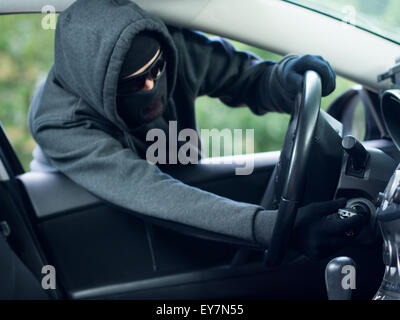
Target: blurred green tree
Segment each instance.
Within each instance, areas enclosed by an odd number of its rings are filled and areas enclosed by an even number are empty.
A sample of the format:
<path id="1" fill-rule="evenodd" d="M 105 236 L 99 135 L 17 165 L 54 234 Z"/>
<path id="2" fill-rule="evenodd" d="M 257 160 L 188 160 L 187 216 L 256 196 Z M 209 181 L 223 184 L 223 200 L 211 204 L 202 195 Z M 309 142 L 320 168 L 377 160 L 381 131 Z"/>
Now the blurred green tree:
<path id="1" fill-rule="evenodd" d="M 29 163 L 32 158 L 31 153 L 35 145 L 35 143 L 30 134 L 27 122 L 27 115 L 31 98 L 37 85 L 44 80 L 53 62 L 54 44 L 54 30 L 44 30 L 41 26 L 42 14 L 20 14 L 18 15 L 0 15 L 0 119 L 25 169 L 29 171 Z"/>

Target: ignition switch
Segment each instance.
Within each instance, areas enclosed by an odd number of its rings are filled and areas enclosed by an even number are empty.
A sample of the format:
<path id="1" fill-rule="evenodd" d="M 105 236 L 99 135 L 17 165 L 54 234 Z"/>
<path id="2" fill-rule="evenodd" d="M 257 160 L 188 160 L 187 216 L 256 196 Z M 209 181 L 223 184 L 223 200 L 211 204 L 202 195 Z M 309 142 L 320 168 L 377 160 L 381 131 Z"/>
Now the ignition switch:
<path id="1" fill-rule="evenodd" d="M 338 210 L 338 215 L 340 219 L 344 219 L 359 215 L 363 216 L 368 215 L 368 217 L 371 213 L 369 207 L 363 203 L 359 202 L 355 202 L 348 207 L 341 209 Z M 346 235 L 351 237 L 356 235 L 355 234 L 354 230 L 346 231 Z"/>

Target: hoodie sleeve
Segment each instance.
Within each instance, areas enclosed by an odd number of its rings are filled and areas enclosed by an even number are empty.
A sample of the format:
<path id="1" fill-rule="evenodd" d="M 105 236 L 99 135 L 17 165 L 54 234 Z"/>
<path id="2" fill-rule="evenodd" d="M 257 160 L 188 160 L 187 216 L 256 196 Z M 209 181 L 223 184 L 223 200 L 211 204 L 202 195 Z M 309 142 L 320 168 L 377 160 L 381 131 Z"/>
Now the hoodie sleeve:
<path id="1" fill-rule="evenodd" d="M 70 121 L 52 119 L 35 123 L 32 127 L 34 137 L 53 166 L 57 168 L 72 180 L 100 198 L 123 208 L 142 214 L 174 222 L 255 243 L 267 247 L 271 236 L 276 214 L 274 211 L 265 211 L 262 207 L 246 203 L 237 202 L 187 185 L 162 172 L 157 166 L 150 164 L 145 160 L 140 158 L 134 150 L 124 147 L 120 142 L 104 131 L 93 126 L 93 121 L 87 119 Z"/>
<path id="2" fill-rule="evenodd" d="M 218 98 L 224 103 L 233 107 L 247 105 L 255 114 L 262 115 L 269 111 L 282 111 L 275 107 L 268 92 L 267 85 L 270 77 L 276 64 L 274 61 L 264 60 L 249 52 L 241 51 L 237 51 L 231 43 L 225 39 L 220 37 L 208 37 L 202 33 L 185 29 L 178 29 L 174 27 L 170 27 L 170 32 L 176 44 L 178 50 L 179 58 L 178 77 L 182 78 L 188 91 L 192 93 L 194 97 L 205 95 Z"/>

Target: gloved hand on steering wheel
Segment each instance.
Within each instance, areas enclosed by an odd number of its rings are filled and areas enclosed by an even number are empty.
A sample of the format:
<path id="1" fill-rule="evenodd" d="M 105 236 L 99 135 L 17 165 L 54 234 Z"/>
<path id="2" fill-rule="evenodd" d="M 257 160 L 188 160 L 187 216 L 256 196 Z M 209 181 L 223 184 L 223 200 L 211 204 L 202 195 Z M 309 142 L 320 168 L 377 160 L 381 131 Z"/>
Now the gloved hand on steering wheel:
<path id="1" fill-rule="evenodd" d="M 346 199 L 337 199 L 337 200 L 315 203 L 303 207 L 298 210 L 294 227 L 291 239 L 291 246 L 307 256 L 314 259 L 321 259 L 329 256 L 352 242 L 354 238 L 369 221 L 368 215 L 358 215 L 344 219 L 339 218 L 337 214 L 338 210 L 345 207 L 346 203 Z M 353 233 L 353 237 L 348 235 Z"/>
<path id="2" fill-rule="evenodd" d="M 283 59 L 273 66 L 272 71 L 269 75 L 267 86 L 269 93 L 267 98 L 265 95 L 266 104 L 271 106 L 275 111 L 289 113 L 290 115 L 293 111 L 295 106 L 295 99 L 298 92 L 302 90 L 303 82 L 303 77 L 306 71 L 312 70 L 318 73 L 321 78 L 322 86 L 322 96 L 326 96 L 335 90 L 336 82 L 336 75 L 329 63 L 320 56 L 312 55 L 305 55 L 300 57 L 295 55 L 287 55 Z"/>

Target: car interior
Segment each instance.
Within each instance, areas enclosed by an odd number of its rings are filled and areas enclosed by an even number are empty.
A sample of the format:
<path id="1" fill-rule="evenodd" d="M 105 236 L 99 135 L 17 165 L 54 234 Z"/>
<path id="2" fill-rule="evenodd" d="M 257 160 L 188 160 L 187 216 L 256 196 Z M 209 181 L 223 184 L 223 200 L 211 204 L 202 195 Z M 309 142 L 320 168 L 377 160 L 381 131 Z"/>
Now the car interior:
<path id="1" fill-rule="evenodd" d="M 15 255 L 19 265 L 26 269 L 26 275 L 30 280 L 24 281 L 25 290 L 21 290 L 21 298 L 35 284 L 38 298 L 43 298 L 43 291 L 37 286 L 43 276 L 41 267 L 52 264 L 57 269 L 57 289 L 46 291 L 46 299 L 204 299 L 225 298 L 290 299 L 326 299 L 324 269 L 329 260 L 313 261 L 306 257 L 288 253 L 283 262 L 273 266 L 266 264 L 264 250 L 247 243 L 209 233 L 125 210 L 98 198 L 74 183 L 60 172 L 24 172 L 3 127 L 0 136 L 1 173 L 0 194 L 4 205 L 1 216 L 3 233 L 7 238 L 9 255 Z M 390 139 L 381 118 L 379 95 L 364 88 L 348 90 L 331 105 L 327 113 L 320 111 L 318 130 L 326 138 L 334 120 L 341 121 L 344 133 L 350 134 L 352 130 L 354 110 L 360 102 L 366 117 L 366 138 L 363 144 L 373 159 L 365 169 L 369 172 L 367 180 L 348 170 L 346 152 L 341 149 L 335 155 L 322 144 L 316 144 L 311 150 L 309 163 L 321 164 L 320 157 L 329 156 L 336 161 L 327 162 L 327 167 L 311 165 L 307 166 L 307 186 L 302 203 L 331 198 L 334 194 L 354 199 L 359 198 L 374 202 L 379 192 L 383 190 L 400 158 L 398 150 Z M 254 172 L 250 175 L 235 175 L 235 165 L 204 163 L 196 165 L 167 165 L 161 169 L 190 185 L 239 201 L 274 207 L 268 186 L 273 185 L 275 167 L 281 158 L 279 151 L 255 154 Z M 368 239 L 362 243 L 345 249 L 337 255 L 352 256 L 358 267 L 358 286 L 353 299 L 370 299 L 378 288 L 384 269 L 381 257 L 382 242 L 378 239 Z M 342 144 L 339 136 L 331 135 L 331 143 Z M 323 185 L 326 192 L 316 192 Z"/>
<path id="2" fill-rule="evenodd" d="M 159 169 L 189 185 L 238 201 L 261 205 L 267 209 L 278 209 L 281 218 L 275 227 L 272 245 L 268 250 L 247 242 L 148 216 L 140 212 L 132 212 L 99 198 L 78 185 L 58 170 L 25 171 L 3 125 L 0 130 L 0 261 L 0 299 L 138 299 L 207 299 L 328 300 L 325 272 L 331 258 L 343 256 L 352 257 L 357 267 L 357 290 L 353 291 L 352 300 L 372 300 L 380 285 L 386 268 L 381 254 L 383 242 L 376 219 L 376 209 L 379 205 L 379 196 L 387 185 L 400 160 L 400 133 L 395 129 L 400 117 L 396 103 L 392 108 L 382 111 L 381 93 L 374 86 L 378 65 L 374 65 L 365 82 L 371 86 L 357 85 L 342 94 L 324 111 L 320 109 L 321 96 L 318 79 L 311 74 L 305 83 L 296 113 L 292 116 L 282 150 L 239 156 L 254 158 L 254 171 L 249 175 L 236 175 L 236 165 L 203 161 L 195 165 L 161 165 Z M 345 196 L 349 208 L 369 211 L 371 218 L 369 229 L 359 235 L 352 245 L 325 259 L 315 260 L 300 254 L 287 246 L 291 223 L 299 206 Z M 393 55 L 398 55 L 398 46 L 390 42 L 381 43 L 381 39 L 364 37 L 361 29 L 353 28 L 347 32 L 359 40 L 360 46 L 349 40 L 357 52 L 352 59 L 344 55 L 336 60 L 341 75 L 351 75 L 349 70 L 354 69 L 352 80 L 360 80 L 365 73 L 363 61 L 376 57 L 373 49 L 363 52 L 364 44 L 381 44 L 384 67 L 391 64 Z M 188 11 L 182 23 L 192 27 L 205 26 L 219 34 L 229 36 L 228 29 L 234 34 L 242 27 L 237 21 L 242 12 L 233 8 L 232 19 L 224 26 L 209 17 L 222 8 L 217 2 L 204 0 L 191 7 L 180 6 L 180 11 Z M 302 18 L 320 23 L 324 17 L 285 2 L 271 1 L 277 11 L 260 10 L 261 2 L 255 1 L 248 4 L 254 12 L 254 24 L 265 22 L 265 28 L 274 29 L 273 15 L 302 14 Z M 261 47 L 263 42 L 269 43 L 271 50 L 278 53 L 290 52 L 292 43 L 280 43 L 287 29 L 275 27 L 276 31 L 273 37 L 258 29 L 248 35 L 248 42 Z M 315 47 L 323 47 L 329 55 L 341 38 L 333 31 L 342 26 L 339 21 L 328 22 L 327 32 L 332 34 L 332 41 L 325 45 L 326 39 L 315 38 Z M 166 2 L 158 4 L 147 0 L 149 8 L 170 22 L 178 13 Z M 294 27 L 299 29 L 299 50 L 308 49 L 307 35 L 313 37 L 313 24 L 302 24 Z M 56 288 L 43 290 L 44 267 L 50 265 L 56 269 Z M 32 99 L 39 97 L 43 86 L 39 86 Z M 290 203 L 282 205 L 282 199 L 289 199 Z M 145 7 L 147 1 L 137 1 Z M 2 12 L 14 12 L 5 7 Z"/>

